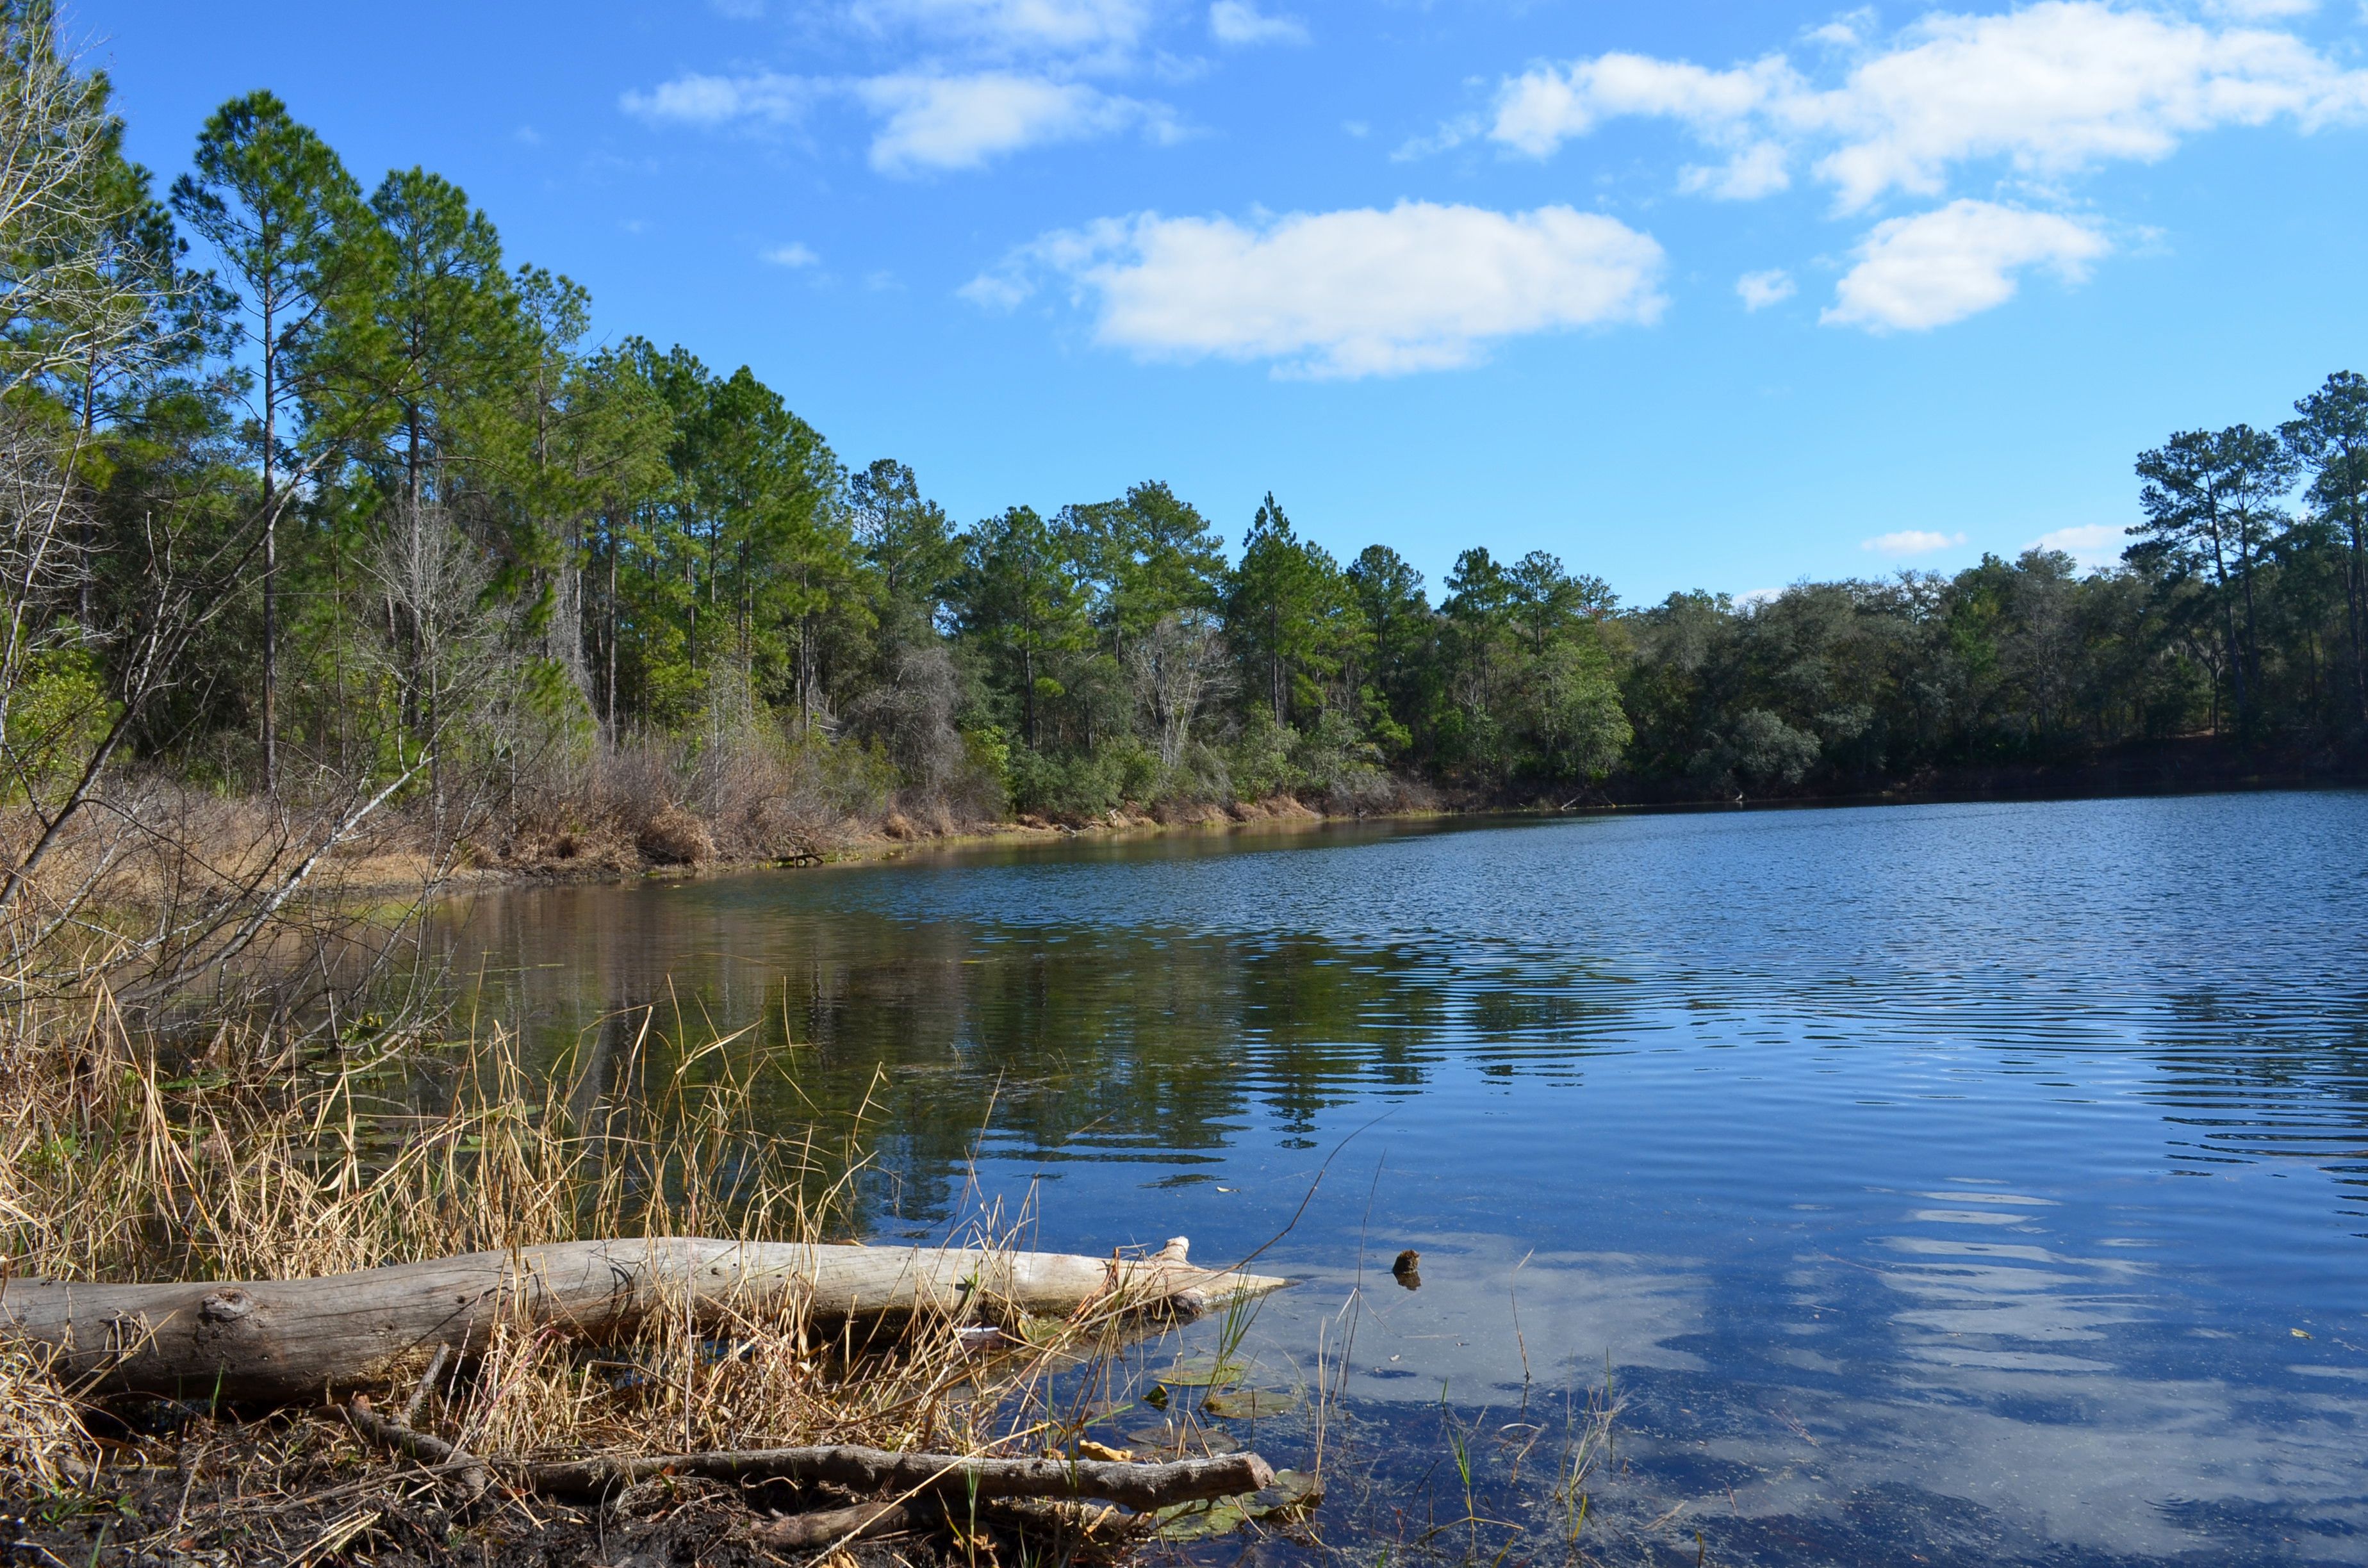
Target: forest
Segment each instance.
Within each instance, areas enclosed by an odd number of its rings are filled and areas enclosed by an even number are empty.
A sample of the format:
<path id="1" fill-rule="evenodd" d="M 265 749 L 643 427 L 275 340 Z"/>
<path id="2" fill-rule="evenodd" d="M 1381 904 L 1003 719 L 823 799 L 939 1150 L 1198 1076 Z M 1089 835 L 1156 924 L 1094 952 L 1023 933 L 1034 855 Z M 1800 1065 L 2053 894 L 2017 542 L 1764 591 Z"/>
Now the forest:
<path id="1" fill-rule="evenodd" d="M 1381 544 L 1345 559 L 1314 541 L 1272 494 L 1235 528 L 1151 477 L 1115 496 L 958 520 L 894 458 L 848 460 L 746 366 L 723 371 L 686 347 L 595 333 L 589 296 L 565 275 L 506 256 L 495 222 L 450 180 L 416 166 L 367 182 L 268 91 L 223 104 L 169 182 L 126 160 L 106 80 L 60 58 L 37 8 L 16 7 L 0 213 L 9 304 L 0 375 L 8 560 L 0 722 L 12 790 L 33 822 L 11 883 L 79 818 L 236 800 L 312 812 L 342 834 L 368 817 L 454 858 L 507 863 L 806 856 L 859 831 L 921 835 L 1020 817 L 1076 824 L 1124 810 L 1175 820 L 1287 799 L 1328 812 L 1854 794 L 1946 785 L 1967 769 L 2073 766 L 2135 745 L 2181 744 L 2340 770 L 2368 731 L 2368 380 L 2333 373 L 2279 422 L 2175 433 L 2136 460 L 2123 561 L 2091 574 L 2044 550 L 1945 574 L 1802 584 L 1748 603 L 1703 591 L 1632 606 L 1577 562 L 1469 548 L 1437 585 Z"/>

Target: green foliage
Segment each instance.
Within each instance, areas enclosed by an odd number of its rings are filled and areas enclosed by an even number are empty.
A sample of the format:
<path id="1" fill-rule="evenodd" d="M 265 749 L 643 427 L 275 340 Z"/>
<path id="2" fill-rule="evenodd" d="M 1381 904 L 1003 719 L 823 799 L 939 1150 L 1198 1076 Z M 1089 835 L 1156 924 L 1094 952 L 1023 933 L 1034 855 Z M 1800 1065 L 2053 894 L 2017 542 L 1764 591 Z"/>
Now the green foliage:
<path id="1" fill-rule="evenodd" d="M 71 780 L 110 724 L 115 706 L 105 684 L 101 664 L 88 648 L 70 643 L 33 651 L 22 661 L 23 675 L 6 707 L 5 738 L 11 760 L 8 775 L 15 785 L 45 795 L 49 787 Z"/>
<path id="2" fill-rule="evenodd" d="M 1248 801 L 1265 799 L 1286 792 L 1296 784 L 1300 776 L 1291 756 L 1297 734 L 1276 721 L 1269 708 L 1260 704 L 1251 706 L 1238 735 L 1223 756 L 1234 798 Z"/>
<path id="3" fill-rule="evenodd" d="M 1017 812 L 1075 823 L 1106 816 L 1127 801 L 1131 779 L 1140 787 L 1151 778 L 1139 767 L 1145 754 L 1140 746 L 1113 742 L 1095 751 L 1044 754 L 1022 746 L 1011 753 L 1008 766 L 1011 804 Z"/>
<path id="4" fill-rule="evenodd" d="M 964 779 L 969 796 L 976 802 L 980 816 L 999 821 L 1011 807 L 1012 794 L 1011 772 L 1012 748 L 1008 735 L 997 726 L 988 725 L 961 733 Z"/>
<path id="5" fill-rule="evenodd" d="M 1344 566 L 1265 495 L 1230 562 L 1217 524 L 1162 481 L 1046 511 L 1018 505 L 962 528 L 905 464 L 884 457 L 853 470 L 757 376 L 631 336 L 598 349 L 590 295 L 560 273 L 507 259 L 492 219 L 430 170 L 393 171 L 367 197 L 327 144 L 268 92 L 234 98 L 208 120 L 166 210 L 131 164 L 97 77 L 78 85 L 72 115 L 106 150 L 62 234 L 139 315 L 75 363 L 57 346 L 98 339 L 67 307 L 28 312 L 8 338 L 10 415 L 52 438 L 88 432 L 72 475 L 87 522 L 17 623 L 56 629 L 16 660 L 5 735 L 41 778 L 82 756 L 129 688 L 156 579 L 198 561 L 224 585 L 128 730 L 128 755 L 236 787 L 270 774 L 277 736 L 319 778 L 387 780 L 418 766 L 438 810 L 453 779 L 568 778 L 657 736 L 672 759 L 655 790 L 699 793 L 759 839 L 811 810 L 1092 818 L 1118 808 L 1296 795 L 1363 809 L 1418 778 L 1477 801 L 1856 790 L 1953 767 L 2065 759 L 2123 740 L 2215 731 L 2340 749 L 2368 741 L 2368 379 L 2332 375 L 2280 427 L 2182 431 L 2138 459 L 2137 528 L 2123 565 L 2090 574 L 2044 550 L 1942 575 L 1798 585 L 1754 605 L 1694 592 L 1636 609 L 1549 551 L 1462 550 L 1434 599 L 1409 562 L 1376 543 Z M 211 282 L 183 265 L 189 238 L 210 253 Z M 56 236 L 11 242 L 37 260 Z"/>
<path id="6" fill-rule="evenodd" d="M 1016 506 L 978 525 L 971 534 L 958 591 L 961 631 L 985 649 L 996 664 L 1000 686 L 1016 705 L 1019 738 L 1030 751 L 1039 744 L 1041 710 L 1066 693 L 1056 673 L 1064 656 L 1087 647 L 1087 603 L 1073 534 L 1051 528 L 1031 507 Z"/>
<path id="7" fill-rule="evenodd" d="M 1300 538 L 1270 493 L 1261 505 L 1246 537 L 1242 559 L 1231 575 L 1225 607 L 1226 636 L 1242 665 L 1243 690 L 1258 692 L 1278 725 L 1302 716 L 1314 719 L 1339 692 L 1336 683 L 1360 650 L 1367 629 L 1356 611 L 1349 583 L 1327 551 Z"/>
<path id="8" fill-rule="evenodd" d="M 1309 730 L 1300 734 L 1287 748 L 1288 768 L 1284 788 L 1328 792 L 1344 790 L 1355 794 L 1370 794 L 1382 781 L 1380 748 L 1364 734 L 1362 727 L 1346 712 L 1327 710 Z"/>

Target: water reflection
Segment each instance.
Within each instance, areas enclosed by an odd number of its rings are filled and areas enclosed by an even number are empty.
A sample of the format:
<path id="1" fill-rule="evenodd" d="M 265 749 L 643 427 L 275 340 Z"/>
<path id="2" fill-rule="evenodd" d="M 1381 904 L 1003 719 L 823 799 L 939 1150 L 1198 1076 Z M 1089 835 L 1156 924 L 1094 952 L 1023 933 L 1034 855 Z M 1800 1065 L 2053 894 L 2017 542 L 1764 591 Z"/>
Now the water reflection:
<path id="1" fill-rule="evenodd" d="M 437 937 L 472 1006 L 558 1050 L 645 1027 L 674 1038 L 734 1028 L 734 1052 L 779 1066 L 771 1108 L 785 1131 L 863 1116 L 874 1159 L 861 1223 L 876 1234 L 933 1234 L 956 1220 L 972 1178 L 1010 1211 L 1031 1200 L 1043 1243 L 1095 1249 L 1185 1233 L 1203 1257 L 1259 1248 L 1305 1283 L 1269 1306 L 1256 1331 L 1281 1376 L 1307 1379 L 1361 1283 L 1337 1452 L 1372 1482 L 1326 1506 L 1337 1529 L 1392 1541 L 1436 1502 L 1449 1431 L 1531 1431 L 1539 1409 L 1612 1380 L 1627 1404 L 1623 1518 L 1642 1539 L 1721 1562 L 2368 1562 L 2359 1440 L 2368 1401 L 2368 1250 L 2360 1236 L 2368 1158 L 2368 796 L 2325 795 L 1650 818 L 1463 832 L 1374 830 L 1281 842 L 1185 839 L 688 883 L 498 893 L 454 904 Z M 1492 1509 L 1552 1534 L 1509 1457 Z M 1419 1292 L 1389 1281 L 1400 1248 L 1422 1254 Z"/>

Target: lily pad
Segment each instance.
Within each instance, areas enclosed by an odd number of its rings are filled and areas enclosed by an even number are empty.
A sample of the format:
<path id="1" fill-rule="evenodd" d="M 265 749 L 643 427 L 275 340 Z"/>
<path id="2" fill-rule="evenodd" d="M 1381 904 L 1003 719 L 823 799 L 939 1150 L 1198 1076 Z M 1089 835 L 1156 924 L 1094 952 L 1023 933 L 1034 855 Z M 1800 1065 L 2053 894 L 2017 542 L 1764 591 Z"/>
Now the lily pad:
<path id="1" fill-rule="evenodd" d="M 1240 1382 L 1250 1369 L 1244 1360 L 1213 1357 L 1196 1357 L 1180 1360 L 1174 1366 L 1153 1375 L 1156 1381 L 1169 1388 L 1226 1388 Z"/>
<path id="2" fill-rule="evenodd" d="M 1324 1492 L 1320 1477 L 1310 1472 L 1287 1470 L 1277 1472 L 1274 1484 L 1253 1494 L 1176 1506 L 1155 1513 L 1155 1539 L 1171 1541 L 1192 1541 L 1226 1535 L 1255 1519 L 1269 1519 L 1301 1513 L 1320 1502 Z"/>
<path id="3" fill-rule="evenodd" d="M 1271 1511 L 1311 1506 L 1322 1502 L 1324 1487 L 1320 1474 L 1287 1469 L 1277 1472 L 1274 1484 L 1254 1495 L 1259 1505 Z"/>
<path id="4" fill-rule="evenodd" d="M 1256 1419 L 1278 1416 L 1296 1409 L 1301 1402 L 1297 1394 L 1279 1390 L 1238 1389 L 1212 1392 L 1203 1401 L 1203 1409 L 1214 1415 L 1227 1419 Z"/>
<path id="5" fill-rule="evenodd" d="M 1228 1534 L 1247 1523 L 1250 1517 L 1237 1499 L 1220 1499 L 1212 1501 L 1184 1504 L 1159 1510 L 1153 1517 L 1157 1522 L 1153 1533 L 1155 1540 L 1178 1542 L 1203 1540 Z"/>

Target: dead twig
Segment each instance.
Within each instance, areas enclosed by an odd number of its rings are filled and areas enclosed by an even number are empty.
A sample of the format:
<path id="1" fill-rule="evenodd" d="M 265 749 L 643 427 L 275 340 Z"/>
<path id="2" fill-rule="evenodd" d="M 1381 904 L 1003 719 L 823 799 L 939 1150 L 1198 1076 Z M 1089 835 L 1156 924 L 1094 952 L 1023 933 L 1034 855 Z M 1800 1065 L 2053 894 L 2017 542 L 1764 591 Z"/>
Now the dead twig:
<path id="1" fill-rule="evenodd" d="M 347 1418 L 359 1433 L 384 1446 L 450 1473 L 472 1501 L 483 1495 L 490 1484 L 490 1474 L 484 1462 L 462 1448 L 374 1412 L 366 1397 L 357 1395 L 347 1409 Z"/>

